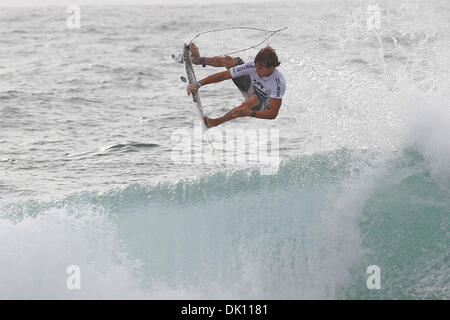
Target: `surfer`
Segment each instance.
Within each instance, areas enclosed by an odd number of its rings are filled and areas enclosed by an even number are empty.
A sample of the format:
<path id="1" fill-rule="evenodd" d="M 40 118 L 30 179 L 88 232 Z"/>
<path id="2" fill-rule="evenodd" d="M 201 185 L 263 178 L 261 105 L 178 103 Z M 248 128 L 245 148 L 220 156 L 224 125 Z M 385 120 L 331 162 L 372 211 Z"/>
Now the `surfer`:
<path id="1" fill-rule="evenodd" d="M 192 55 L 192 63 L 203 66 L 226 67 L 226 71 L 213 74 L 187 86 L 187 91 L 188 95 L 192 94 L 196 95 L 199 88 L 208 84 L 220 82 L 231 78 L 241 92 L 245 99 L 242 103 L 221 117 L 215 119 L 204 116 L 205 123 L 208 128 L 216 126 L 235 118 L 248 116 L 265 119 L 275 119 L 278 114 L 286 87 L 284 78 L 280 71 L 276 69 L 280 64 L 275 50 L 269 46 L 267 46 L 259 51 L 253 61 L 245 62 L 239 57 L 234 58 L 229 56 L 201 57 L 197 47 L 194 43 L 190 43 L 190 48 Z"/>

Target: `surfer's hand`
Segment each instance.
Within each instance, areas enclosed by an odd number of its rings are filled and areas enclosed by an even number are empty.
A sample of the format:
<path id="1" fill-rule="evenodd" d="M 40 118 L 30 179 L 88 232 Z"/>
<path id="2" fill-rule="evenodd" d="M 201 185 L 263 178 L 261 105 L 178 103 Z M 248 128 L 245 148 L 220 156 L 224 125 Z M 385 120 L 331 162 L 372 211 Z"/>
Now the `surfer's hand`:
<path id="1" fill-rule="evenodd" d="M 193 93 L 194 96 L 196 96 L 198 91 L 198 86 L 194 83 L 190 84 L 189 84 L 187 88 L 187 94 L 190 95 L 190 93 Z"/>

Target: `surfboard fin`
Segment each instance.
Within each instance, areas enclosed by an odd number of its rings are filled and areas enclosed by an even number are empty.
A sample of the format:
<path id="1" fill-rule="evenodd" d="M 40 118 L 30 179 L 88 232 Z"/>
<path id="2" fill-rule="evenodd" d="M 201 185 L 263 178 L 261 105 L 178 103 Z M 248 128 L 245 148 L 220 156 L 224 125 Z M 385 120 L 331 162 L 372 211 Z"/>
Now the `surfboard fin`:
<path id="1" fill-rule="evenodd" d="M 184 62 L 183 55 L 184 54 L 180 54 L 177 56 L 173 54 L 172 53 L 172 58 L 175 62 L 179 63 L 183 63 Z"/>

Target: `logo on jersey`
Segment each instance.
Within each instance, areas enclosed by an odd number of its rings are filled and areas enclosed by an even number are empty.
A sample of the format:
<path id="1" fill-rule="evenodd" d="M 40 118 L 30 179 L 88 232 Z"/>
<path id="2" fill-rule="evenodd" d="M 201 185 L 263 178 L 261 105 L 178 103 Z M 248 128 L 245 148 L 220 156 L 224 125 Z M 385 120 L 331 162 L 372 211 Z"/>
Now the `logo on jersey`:
<path id="1" fill-rule="evenodd" d="M 253 79 L 254 85 L 256 85 L 260 87 L 262 89 L 264 89 L 264 85 L 259 81 L 257 79 Z"/>
<path id="2" fill-rule="evenodd" d="M 246 70 L 246 69 L 255 68 L 255 67 L 249 64 L 245 65 L 242 65 L 232 68 L 233 74 L 236 75 L 240 72 Z"/>
<path id="3" fill-rule="evenodd" d="M 264 87 L 262 83 L 255 79 L 253 79 L 254 88 L 258 96 L 266 100 L 267 94 L 264 89 Z"/>
<path id="4" fill-rule="evenodd" d="M 280 79 L 278 76 L 275 80 L 277 85 L 277 97 L 280 97 L 281 86 L 280 85 Z"/>

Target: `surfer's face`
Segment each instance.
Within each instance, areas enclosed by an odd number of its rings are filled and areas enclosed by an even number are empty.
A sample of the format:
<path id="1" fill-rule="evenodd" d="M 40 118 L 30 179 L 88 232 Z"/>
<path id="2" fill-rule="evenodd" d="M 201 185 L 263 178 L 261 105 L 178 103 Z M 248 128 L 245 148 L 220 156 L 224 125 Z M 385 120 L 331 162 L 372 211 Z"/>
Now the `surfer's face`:
<path id="1" fill-rule="evenodd" d="M 270 76 L 273 72 L 275 68 L 274 66 L 268 67 L 267 67 L 260 63 L 256 63 L 256 70 L 257 74 L 261 77 L 265 77 Z"/>

